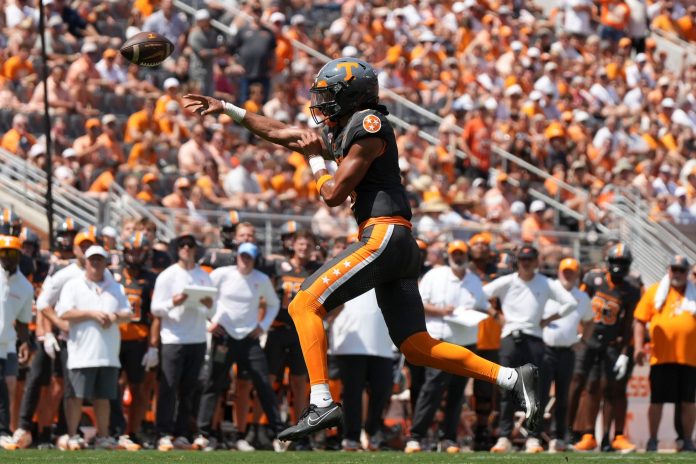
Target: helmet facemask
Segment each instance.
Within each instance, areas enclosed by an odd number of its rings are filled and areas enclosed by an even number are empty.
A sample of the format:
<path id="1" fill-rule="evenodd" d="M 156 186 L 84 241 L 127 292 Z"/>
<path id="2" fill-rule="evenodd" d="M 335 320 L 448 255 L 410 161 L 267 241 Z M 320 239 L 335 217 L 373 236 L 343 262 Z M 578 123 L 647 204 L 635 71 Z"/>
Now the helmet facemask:
<path id="1" fill-rule="evenodd" d="M 340 93 L 344 88 L 344 82 L 340 82 L 333 84 L 320 86 L 314 85 L 310 90 L 310 111 L 315 124 L 320 125 L 329 120 L 335 121 L 345 110 L 337 101 Z"/>

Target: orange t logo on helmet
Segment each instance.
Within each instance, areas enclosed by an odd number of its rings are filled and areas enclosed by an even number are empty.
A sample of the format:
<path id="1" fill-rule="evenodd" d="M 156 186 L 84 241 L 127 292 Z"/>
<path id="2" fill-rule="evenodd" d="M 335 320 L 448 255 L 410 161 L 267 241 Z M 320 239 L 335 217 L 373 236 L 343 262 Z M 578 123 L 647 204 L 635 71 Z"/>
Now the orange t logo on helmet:
<path id="1" fill-rule="evenodd" d="M 356 62 L 345 62 L 343 63 L 338 63 L 335 67 L 344 69 L 346 75 L 344 78 L 345 81 L 349 81 L 351 80 L 353 76 L 352 69 L 354 68 L 358 68 L 359 64 Z"/>

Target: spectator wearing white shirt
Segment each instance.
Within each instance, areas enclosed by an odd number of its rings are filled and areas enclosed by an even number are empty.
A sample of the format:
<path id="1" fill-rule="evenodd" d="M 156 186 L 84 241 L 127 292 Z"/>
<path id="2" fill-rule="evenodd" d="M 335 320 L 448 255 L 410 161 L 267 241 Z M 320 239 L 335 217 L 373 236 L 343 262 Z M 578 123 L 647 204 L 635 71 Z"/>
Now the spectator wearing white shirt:
<path id="1" fill-rule="evenodd" d="M 517 253 L 518 272 L 497 278 L 483 288 L 488 298 L 499 298 L 505 321 L 501 333 L 500 361 L 501 365 L 510 366 L 520 365 L 530 362 L 536 365 L 541 365 L 543 359 L 544 345 L 542 338 L 542 328 L 557 319 L 572 313 L 577 305 L 577 300 L 559 283 L 551 280 L 536 272 L 539 262 L 538 251 L 533 246 L 525 245 Z M 510 452 L 512 448 L 510 438 L 513 428 L 514 405 L 508 392 L 503 392 L 501 400 L 500 433 L 498 441 L 491 451 L 501 453 Z M 543 449 L 535 433 L 531 433 L 526 443 L 526 451 L 532 453 L 542 452 Z M 555 300 L 561 303 L 557 313 L 544 319 L 544 308 L 548 300 Z"/>
<path id="2" fill-rule="evenodd" d="M 94 245 L 87 249 L 84 275 L 75 277 L 65 284 L 56 307 L 57 314 L 69 324 L 67 375 L 69 379 L 69 388 L 66 415 L 69 438 L 67 442 L 68 449 L 75 450 L 82 448 L 82 441 L 77 433 L 82 413 L 82 406 L 85 399 L 92 400 L 96 417 L 97 439 L 95 448 L 116 448 L 116 441 L 109 436 L 110 400 L 117 398 L 118 386 L 120 335 L 118 324 L 129 320 L 132 312 L 123 288 L 106 270 L 108 253 L 102 246 Z"/>
<path id="3" fill-rule="evenodd" d="M 125 69 L 120 65 L 116 63 L 118 52 L 113 49 L 106 49 L 102 55 L 102 59 L 95 64 L 95 67 L 99 73 L 102 80 L 107 82 L 110 87 L 114 88 L 118 85 L 125 84 L 127 80 L 127 74 Z"/>
<path id="4" fill-rule="evenodd" d="M 174 240 L 178 261 L 163 271 L 157 278 L 152 298 L 151 311 L 154 316 L 161 318 L 160 336 L 161 340 L 161 370 L 157 408 L 156 428 L 159 434 L 158 449 L 162 451 L 168 451 L 174 448 L 189 449 L 191 445 L 187 437 L 192 410 L 192 392 L 196 386 L 200 370 L 204 363 L 206 346 L 206 322 L 213 314 L 213 300 L 209 297 L 196 301 L 188 301 L 188 294 L 184 292 L 186 287 L 195 286 L 213 287 L 213 283 L 208 274 L 196 264 L 196 252 L 198 245 L 195 237 L 188 233 L 183 233 Z"/>
<path id="5" fill-rule="evenodd" d="M 455 240 L 447 245 L 448 265 L 437 267 L 425 274 L 419 285 L 419 290 L 424 303 L 427 332 L 434 338 L 463 346 L 473 351 L 476 347 L 479 318 L 473 310 L 487 314 L 489 303 L 480 278 L 473 272 L 468 270 L 468 247 L 462 240 Z M 447 402 L 444 419 L 440 426 L 441 443 L 439 448 L 450 453 L 458 452 L 457 432 L 467 379 L 433 368 L 425 367 L 425 381 L 420 389 L 413 414 L 413 422 L 410 432 L 410 438 L 404 451 L 408 453 L 421 451 L 421 443 L 425 438 L 441 402 L 443 393 L 447 389 Z"/>
<path id="6" fill-rule="evenodd" d="M 591 0 L 565 0 L 563 14 L 563 30 L 567 33 L 585 38 L 593 32 L 591 22 L 594 6 Z"/>
<path id="7" fill-rule="evenodd" d="M 20 405 L 19 427 L 13 435 L 13 441 L 19 448 L 27 448 L 33 441 L 31 434 L 33 418 L 38 406 L 42 387 L 50 385 L 51 377 L 55 376 L 59 391 L 56 396 L 60 397 L 67 382 L 64 378 L 67 350 L 64 336 L 57 337 L 60 333 L 68 330 L 68 324 L 56 315 L 54 308 L 58 302 L 64 286 L 70 279 L 84 275 L 85 251 L 96 243 L 95 228 L 91 227 L 80 231 L 73 238 L 71 233 L 68 237 L 72 246 L 72 254 L 77 259 L 46 278 L 36 301 L 37 319 L 37 338 L 40 343 L 38 351 L 34 355 L 29 373 L 25 383 L 25 388 Z M 55 413 L 40 414 L 39 425 L 39 440 L 50 441 L 51 432 L 48 423 L 42 423 L 42 418 L 53 417 Z M 59 247 L 65 254 L 70 248 L 68 242 L 58 240 Z M 56 411 L 61 403 L 56 401 L 53 405 Z"/>
<path id="8" fill-rule="evenodd" d="M 676 187 L 674 194 L 676 200 L 667 208 L 667 212 L 672 216 L 676 224 L 691 224 L 696 223 L 696 216 L 691 211 L 687 203 L 687 190 L 683 187 Z"/>
<path id="9" fill-rule="evenodd" d="M 558 281 L 565 289 L 571 293 L 578 303 L 576 310 L 566 316 L 548 324 L 543 330 L 543 339 L 545 344 L 543 362 L 541 366 L 542 400 L 542 408 L 546 408 L 550 395 L 551 382 L 555 384 L 555 404 L 553 413 L 555 422 L 554 437 L 549 444 L 549 451 L 566 452 L 565 438 L 568 430 L 567 415 L 570 383 L 572 378 L 575 359 L 574 349 L 592 334 L 593 316 L 589 296 L 577 287 L 580 274 L 580 266 L 578 260 L 571 258 L 566 258 L 560 262 L 558 272 Z M 548 300 L 544 309 L 544 317 L 548 318 L 559 312 L 559 303 L 554 300 Z M 581 324 L 583 329 L 579 340 L 578 328 Z"/>
<path id="10" fill-rule="evenodd" d="M 360 296 L 347 302 L 341 310 L 332 314 L 329 341 L 329 353 L 337 361 L 342 385 L 342 399 L 344 406 L 344 437 L 342 445 L 344 451 L 357 451 L 361 449 L 360 439 L 363 414 L 363 395 L 366 390 L 369 396 L 364 426 L 368 439 L 368 450 L 375 451 L 380 449 L 380 438 L 378 433 L 382 427 L 385 408 L 389 401 L 393 379 L 393 345 L 377 302 L 375 290 L 373 289 Z"/>
<path id="11" fill-rule="evenodd" d="M 239 245 L 236 266 L 227 266 L 216 269 L 211 274 L 213 285 L 218 288 L 217 309 L 208 330 L 213 334 L 208 369 L 205 377 L 198 415 L 198 423 L 199 435 L 194 442 L 195 446 L 203 449 L 216 447 L 211 435 L 214 415 L 218 399 L 225 389 L 232 364 L 237 363 L 239 369 L 248 371 L 258 394 L 263 409 L 268 419 L 271 432 L 276 434 L 282 426 L 277 403 L 269 378 L 268 362 L 259 341 L 259 337 L 268 331 L 279 310 L 280 303 L 269 277 L 253 267 L 259 252 L 258 248 L 254 243 L 246 242 Z M 259 320 L 260 302 L 262 297 L 265 302 L 266 309 L 263 319 Z M 280 451 L 280 443 L 275 440 L 274 447 Z"/>
<path id="12" fill-rule="evenodd" d="M 19 263 L 21 255 L 21 244 L 19 238 L 3 234 L 0 238 L 0 264 L 2 268 L 0 272 L 0 446 L 7 449 L 6 445 L 11 445 L 12 441 L 9 436 L 10 428 L 10 399 L 6 379 L 7 357 L 10 342 L 14 345 L 17 336 L 22 343 L 19 352 L 19 361 L 24 362 L 28 359 L 28 325 L 32 317 L 33 287 L 19 269 Z"/>

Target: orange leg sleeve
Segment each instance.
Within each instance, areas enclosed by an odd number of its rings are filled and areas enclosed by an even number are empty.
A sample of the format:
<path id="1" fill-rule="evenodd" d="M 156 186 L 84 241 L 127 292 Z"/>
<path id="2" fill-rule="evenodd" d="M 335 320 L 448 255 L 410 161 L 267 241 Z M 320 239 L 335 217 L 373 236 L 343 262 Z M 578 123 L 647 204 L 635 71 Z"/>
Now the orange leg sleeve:
<path id="1" fill-rule="evenodd" d="M 328 373 L 327 352 L 328 346 L 323 321 L 326 311 L 313 295 L 306 291 L 300 291 L 290 304 L 288 310 L 295 324 L 304 358 L 307 367 L 311 385 L 329 383 Z"/>
<path id="2" fill-rule="evenodd" d="M 471 351 L 460 346 L 434 339 L 426 332 L 417 332 L 402 342 L 400 349 L 408 361 L 413 364 L 431 367 L 457 375 L 486 381 L 495 384 L 497 379 L 500 366 L 477 355 Z"/>

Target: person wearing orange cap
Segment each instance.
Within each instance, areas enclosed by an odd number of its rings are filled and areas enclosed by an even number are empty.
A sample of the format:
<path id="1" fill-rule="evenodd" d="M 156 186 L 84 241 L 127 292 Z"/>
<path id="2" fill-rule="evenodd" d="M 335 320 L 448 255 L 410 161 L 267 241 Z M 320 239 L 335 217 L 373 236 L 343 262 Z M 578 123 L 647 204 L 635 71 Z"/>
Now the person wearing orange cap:
<path id="1" fill-rule="evenodd" d="M 114 49 L 105 49 L 102 55 L 102 59 L 96 63 L 95 67 L 98 71 L 104 85 L 112 91 L 118 86 L 126 83 L 127 79 L 127 75 L 125 69 L 120 65 L 116 63 L 118 52 Z"/>
<path id="2" fill-rule="evenodd" d="M 158 192 L 158 187 L 159 177 L 154 173 L 146 173 L 141 180 L 141 191 L 136 196 L 137 199 L 149 205 L 159 205 L 161 201 Z"/>
<path id="3" fill-rule="evenodd" d="M 85 123 L 86 134 L 75 139 L 72 148 L 75 150 L 77 158 L 79 159 L 81 164 L 94 162 L 99 159 L 103 159 L 105 152 L 105 147 L 102 141 L 98 140 L 98 138 L 101 132 L 101 121 L 97 118 L 89 118 Z"/>
<path id="4" fill-rule="evenodd" d="M 0 295 L 7 295 L 0 300 L 0 316 L 2 323 L 0 330 L 0 432 L 4 435 L 0 440 L 0 446 L 7 449 L 17 449 L 7 445 L 12 445 L 10 437 L 4 434 L 10 433 L 10 396 L 6 379 L 8 372 L 8 354 L 10 350 L 9 345 L 17 339 L 22 343 L 17 354 L 19 363 L 28 361 L 29 351 L 27 342 L 29 337 L 28 324 L 32 319 L 32 307 L 34 296 L 33 288 L 31 284 L 19 269 L 19 262 L 22 255 L 20 238 L 3 234 L 0 238 Z"/>
<path id="5" fill-rule="evenodd" d="M 173 192 L 162 199 L 162 206 L 169 208 L 187 208 L 190 199 L 191 191 L 191 181 L 186 177 L 180 177 L 175 181 Z"/>
<path id="6" fill-rule="evenodd" d="M 543 361 L 541 368 L 542 390 L 542 407 L 546 408 L 549 400 L 551 383 L 555 384 L 554 429 L 554 437 L 549 444 L 549 452 L 563 452 L 567 450 L 566 441 L 566 436 L 568 429 L 567 415 L 568 403 L 568 394 L 573 371 L 575 355 L 573 349 L 580 343 L 586 343 L 592 331 L 593 323 L 593 315 L 589 298 L 586 293 L 580 290 L 577 285 L 580 277 L 580 264 L 575 258 L 565 258 L 560 262 L 558 270 L 558 281 L 565 289 L 571 293 L 578 303 L 576 310 L 565 317 L 556 319 L 554 317 L 558 312 L 558 303 L 551 301 L 547 302 L 544 312 L 544 316 L 549 319 L 554 319 L 543 330 L 543 338 L 545 345 Z M 583 327 L 582 333 L 578 334 L 578 328 L 581 323 Z"/>
<path id="7" fill-rule="evenodd" d="M 454 240 L 447 245 L 448 264 L 434 268 L 424 275 L 419 285 L 425 309 L 427 330 L 434 338 L 464 346 L 471 350 L 475 349 L 480 317 L 475 312 L 487 313 L 489 304 L 483 290 L 483 284 L 476 274 L 468 269 L 468 246 L 462 240 Z M 409 440 L 405 448 L 406 453 L 419 452 L 441 402 L 443 393 L 447 390 L 447 405 L 445 409 L 445 417 L 440 426 L 441 441 L 438 448 L 449 453 L 456 453 L 460 451 L 457 433 L 464 389 L 468 380 L 467 377 L 457 376 L 432 367 L 425 367 L 423 384 L 420 389 L 416 400 Z"/>

